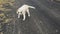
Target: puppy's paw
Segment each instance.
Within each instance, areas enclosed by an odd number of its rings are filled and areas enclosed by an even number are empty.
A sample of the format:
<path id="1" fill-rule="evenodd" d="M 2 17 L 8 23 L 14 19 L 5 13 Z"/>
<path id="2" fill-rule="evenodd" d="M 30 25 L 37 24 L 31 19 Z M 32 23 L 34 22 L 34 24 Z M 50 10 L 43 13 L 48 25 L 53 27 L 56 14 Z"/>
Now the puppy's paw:
<path id="1" fill-rule="evenodd" d="M 27 16 L 30 17 L 30 15 Z"/>
<path id="2" fill-rule="evenodd" d="M 22 20 L 25 21 L 25 19 Z"/>

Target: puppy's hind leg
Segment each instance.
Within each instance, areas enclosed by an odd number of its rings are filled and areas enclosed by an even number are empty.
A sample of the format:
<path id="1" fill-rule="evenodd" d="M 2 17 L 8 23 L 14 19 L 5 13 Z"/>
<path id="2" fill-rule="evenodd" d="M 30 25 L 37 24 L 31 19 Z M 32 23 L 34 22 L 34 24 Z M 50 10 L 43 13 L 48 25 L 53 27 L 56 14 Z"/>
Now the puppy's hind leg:
<path id="1" fill-rule="evenodd" d="M 28 16 L 30 17 L 29 9 L 27 9 Z"/>

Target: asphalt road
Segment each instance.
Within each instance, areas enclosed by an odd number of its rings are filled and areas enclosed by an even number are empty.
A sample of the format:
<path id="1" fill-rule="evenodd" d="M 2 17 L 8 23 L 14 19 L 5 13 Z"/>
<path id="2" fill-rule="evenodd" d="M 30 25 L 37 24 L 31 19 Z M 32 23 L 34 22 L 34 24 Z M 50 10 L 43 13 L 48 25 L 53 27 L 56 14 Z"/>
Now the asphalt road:
<path id="1" fill-rule="evenodd" d="M 26 20 L 24 21 L 22 21 L 22 16 L 21 19 L 19 19 L 16 17 L 17 18 L 15 22 L 14 29 L 13 33 L 11 34 L 60 34 L 60 9 L 59 11 L 60 7 L 60 3 L 53 2 L 49 0 L 16 0 L 16 4 L 15 5 L 17 8 L 16 7 L 16 11 L 18 7 L 19 7 L 24 4 L 26 4 L 31 5 L 36 7 L 36 9 L 30 9 L 31 18 L 30 16 L 29 18 L 26 14 Z M 17 16 L 17 15 L 16 14 L 16 16 Z"/>

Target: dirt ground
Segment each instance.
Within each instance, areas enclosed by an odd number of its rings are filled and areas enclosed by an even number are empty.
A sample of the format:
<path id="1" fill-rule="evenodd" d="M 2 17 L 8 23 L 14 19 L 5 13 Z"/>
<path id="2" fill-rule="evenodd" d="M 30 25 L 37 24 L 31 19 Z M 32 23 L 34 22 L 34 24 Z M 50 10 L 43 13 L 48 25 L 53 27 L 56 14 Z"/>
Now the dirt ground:
<path id="1" fill-rule="evenodd" d="M 2 30 L 3 34 L 60 34 L 60 3 L 59 2 L 55 2 L 50 0 L 15 0 L 14 6 L 12 7 L 8 7 L 12 9 L 8 14 L 8 15 L 7 19 L 8 17 L 12 20 L 7 23 L 2 23 Z M 22 15 L 20 19 L 17 18 L 17 16 L 16 12 L 19 7 L 23 5 L 24 4 L 26 4 L 31 5 L 36 7 L 36 9 L 30 9 L 30 11 L 31 17 L 28 17 L 26 13 L 26 20 L 24 21 L 21 19 L 23 18 Z M 7 14 L 6 13 L 6 15 L 7 15 Z"/>

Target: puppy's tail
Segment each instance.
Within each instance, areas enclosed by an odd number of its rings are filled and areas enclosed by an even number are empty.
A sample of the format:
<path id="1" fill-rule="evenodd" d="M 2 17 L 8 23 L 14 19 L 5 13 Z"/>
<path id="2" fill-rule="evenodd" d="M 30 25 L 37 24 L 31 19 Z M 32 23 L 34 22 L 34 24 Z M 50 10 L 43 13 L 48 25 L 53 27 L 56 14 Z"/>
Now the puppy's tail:
<path id="1" fill-rule="evenodd" d="M 37 9 L 34 7 L 34 6 L 29 6 L 29 8 Z"/>

